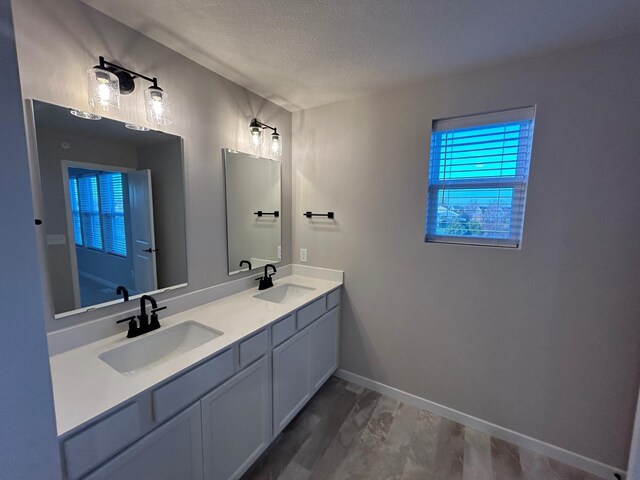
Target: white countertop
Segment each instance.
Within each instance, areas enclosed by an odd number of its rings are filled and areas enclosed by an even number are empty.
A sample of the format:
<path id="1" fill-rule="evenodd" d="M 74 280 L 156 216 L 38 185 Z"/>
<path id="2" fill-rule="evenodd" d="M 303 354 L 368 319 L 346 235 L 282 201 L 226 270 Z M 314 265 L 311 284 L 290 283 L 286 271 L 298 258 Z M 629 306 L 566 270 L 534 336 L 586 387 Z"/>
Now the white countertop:
<path id="1" fill-rule="evenodd" d="M 177 314 L 160 318 L 162 328 L 143 337 L 149 337 L 171 326 L 192 320 L 224 333 L 220 336 L 196 348 L 156 365 L 128 374 L 119 373 L 97 357 L 104 352 L 138 339 L 127 339 L 124 334 L 115 335 L 50 357 L 58 436 L 62 435 L 141 393 L 172 376 L 215 354 L 238 341 L 341 285 L 343 283 L 298 275 L 292 275 L 274 281 L 274 287 L 287 282 L 315 289 L 308 293 L 289 301 L 279 304 L 253 298 L 258 293 L 257 289 L 253 288 Z"/>

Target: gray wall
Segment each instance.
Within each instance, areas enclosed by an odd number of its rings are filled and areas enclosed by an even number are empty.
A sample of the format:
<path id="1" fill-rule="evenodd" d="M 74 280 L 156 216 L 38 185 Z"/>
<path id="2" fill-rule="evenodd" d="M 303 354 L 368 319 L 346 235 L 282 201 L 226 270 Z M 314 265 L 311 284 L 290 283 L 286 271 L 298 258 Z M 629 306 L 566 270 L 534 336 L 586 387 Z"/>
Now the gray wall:
<path id="1" fill-rule="evenodd" d="M 638 389 L 640 319 L 640 187 L 640 114 L 640 38 L 628 37 L 584 48 L 456 75 L 294 114 L 294 252 L 307 247 L 310 265 L 345 269 L 345 288 L 340 367 L 452 408 L 620 468 L 625 468 Z M 433 119 L 523 106 L 538 104 L 522 250 L 423 243 L 430 125 Z M 336 223 L 307 220 L 298 214 L 307 209 L 336 212 Z"/>
<path id="2" fill-rule="evenodd" d="M 157 296 L 161 299 L 229 281 L 227 266 L 224 188 L 221 149 L 227 147 L 242 150 L 248 150 L 248 125 L 252 116 L 277 127 L 284 140 L 283 167 L 283 263 L 290 263 L 291 213 L 291 114 L 283 109 L 206 69 L 116 21 L 75 0 L 44 2 L 37 0 L 19 0 L 13 4 L 23 96 L 74 108 L 87 109 L 86 88 L 86 69 L 95 64 L 99 55 L 120 62 L 124 66 L 158 78 L 162 87 L 171 97 L 173 123 L 164 130 L 184 138 L 187 214 L 186 218 L 189 286 L 185 289 Z M 146 124 L 143 103 L 144 83 L 140 83 L 132 95 L 121 98 L 121 110 L 110 116 L 118 120 Z M 52 330 L 120 311 L 124 307 L 117 305 L 98 311 L 53 321 L 49 311 L 48 329 Z"/>
<path id="3" fill-rule="evenodd" d="M 61 479 L 61 471 L 56 433 L 52 391 L 44 323 L 44 309 L 42 301 L 33 208 L 31 198 L 22 106 L 20 100 L 20 87 L 9 0 L 0 0 L 0 88 L 0 143 L 2 150 L 0 165 L 0 223 L 5 234 L 0 237 L 0 260 L 3 270 L 0 280 L 0 298 L 2 302 L 2 318 L 0 322 L 0 476 L 9 479 Z"/>

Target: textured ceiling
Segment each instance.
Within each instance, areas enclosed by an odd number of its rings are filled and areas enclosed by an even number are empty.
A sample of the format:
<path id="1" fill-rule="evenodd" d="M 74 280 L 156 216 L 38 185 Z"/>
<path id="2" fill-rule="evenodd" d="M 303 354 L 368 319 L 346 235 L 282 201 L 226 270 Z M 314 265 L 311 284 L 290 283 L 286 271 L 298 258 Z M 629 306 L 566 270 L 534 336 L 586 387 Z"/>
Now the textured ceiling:
<path id="1" fill-rule="evenodd" d="M 640 0 L 287 0 L 135 0 L 82 0 L 90 5 L 208 68 L 291 111 L 308 108 L 413 82 L 427 78 L 560 48 L 573 46 L 640 30 Z"/>

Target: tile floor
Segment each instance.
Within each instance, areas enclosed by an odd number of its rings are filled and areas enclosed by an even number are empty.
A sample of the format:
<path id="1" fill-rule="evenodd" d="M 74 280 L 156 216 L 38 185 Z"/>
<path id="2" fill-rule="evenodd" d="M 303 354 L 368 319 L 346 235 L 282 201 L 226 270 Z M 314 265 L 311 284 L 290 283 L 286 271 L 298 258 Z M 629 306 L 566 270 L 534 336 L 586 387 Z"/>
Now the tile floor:
<path id="1" fill-rule="evenodd" d="M 500 480 L 599 480 L 595 476 L 449 420 L 339 379 L 333 376 L 241 479 L 244 480 Z"/>

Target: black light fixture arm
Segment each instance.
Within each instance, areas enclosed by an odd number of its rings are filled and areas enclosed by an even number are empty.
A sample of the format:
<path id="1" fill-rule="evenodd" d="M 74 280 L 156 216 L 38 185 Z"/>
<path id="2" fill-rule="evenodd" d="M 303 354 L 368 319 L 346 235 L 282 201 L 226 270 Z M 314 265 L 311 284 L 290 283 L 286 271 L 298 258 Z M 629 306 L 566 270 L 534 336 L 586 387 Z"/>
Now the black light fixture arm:
<path id="1" fill-rule="evenodd" d="M 255 118 L 253 118 L 250 124 L 250 128 L 255 127 L 259 127 L 262 129 L 269 129 L 273 130 L 274 133 L 277 134 L 277 128 L 266 124 L 259 121 Z"/>
<path id="2" fill-rule="evenodd" d="M 99 68 L 110 71 L 120 77 L 119 72 L 125 72 L 130 76 L 132 80 L 136 78 L 140 78 L 145 80 L 153 84 L 153 88 L 160 89 L 158 85 L 158 81 L 156 77 L 150 77 L 105 60 L 104 56 L 99 56 Z"/>

